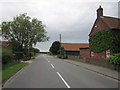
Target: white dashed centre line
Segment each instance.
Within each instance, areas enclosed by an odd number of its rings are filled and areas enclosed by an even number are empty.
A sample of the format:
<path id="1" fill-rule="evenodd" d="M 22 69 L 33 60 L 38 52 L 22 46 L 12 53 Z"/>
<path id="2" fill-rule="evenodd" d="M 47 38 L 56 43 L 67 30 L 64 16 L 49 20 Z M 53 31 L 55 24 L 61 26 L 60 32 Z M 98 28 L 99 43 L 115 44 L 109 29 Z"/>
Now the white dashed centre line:
<path id="1" fill-rule="evenodd" d="M 51 64 L 52 68 L 54 68 L 53 64 Z"/>
<path id="2" fill-rule="evenodd" d="M 71 88 L 70 87 L 68 84 L 60 74 L 61 73 L 57 72 L 58 75 L 62 80 L 67 87 L 67 88 Z"/>

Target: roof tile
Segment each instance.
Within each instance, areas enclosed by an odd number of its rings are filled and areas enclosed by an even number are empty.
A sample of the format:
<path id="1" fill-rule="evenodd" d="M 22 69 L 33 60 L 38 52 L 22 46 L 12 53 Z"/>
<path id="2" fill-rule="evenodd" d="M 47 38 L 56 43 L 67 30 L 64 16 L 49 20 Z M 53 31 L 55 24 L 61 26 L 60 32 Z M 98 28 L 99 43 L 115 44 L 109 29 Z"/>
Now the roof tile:
<path id="1" fill-rule="evenodd" d="M 120 29 L 120 18 L 109 17 L 107 16 L 103 16 L 103 18 L 100 18 L 110 27 L 108 28 L 115 29 Z"/>
<path id="2" fill-rule="evenodd" d="M 68 51 L 80 51 L 80 48 L 85 48 L 89 47 L 89 44 L 87 43 L 61 43 L 61 46 L 64 47 L 65 50 Z"/>

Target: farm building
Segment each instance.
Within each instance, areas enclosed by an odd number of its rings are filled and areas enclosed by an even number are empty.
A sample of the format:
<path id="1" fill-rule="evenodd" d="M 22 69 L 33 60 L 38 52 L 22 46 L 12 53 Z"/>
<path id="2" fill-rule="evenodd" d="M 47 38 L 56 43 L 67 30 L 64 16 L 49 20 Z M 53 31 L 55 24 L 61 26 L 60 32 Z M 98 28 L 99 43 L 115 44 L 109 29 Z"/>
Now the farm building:
<path id="1" fill-rule="evenodd" d="M 78 59 L 82 56 L 80 55 L 86 56 L 84 55 L 86 51 L 84 52 L 83 50 L 82 52 L 80 48 L 88 48 L 89 46 L 89 44 L 87 43 L 61 43 L 61 47 L 64 47 L 64 49 L 66 53 L 66 56 L 67 54 L 68 58 L 76 59 L 76 58 Z"/>

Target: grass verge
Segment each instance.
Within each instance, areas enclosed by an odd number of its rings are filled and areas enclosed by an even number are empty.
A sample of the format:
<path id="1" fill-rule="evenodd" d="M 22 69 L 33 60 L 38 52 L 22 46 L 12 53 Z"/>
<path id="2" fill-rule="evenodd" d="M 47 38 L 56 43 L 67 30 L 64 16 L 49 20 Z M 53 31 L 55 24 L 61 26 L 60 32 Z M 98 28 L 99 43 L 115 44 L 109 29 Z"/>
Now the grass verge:
<path id="1" fill-rule="evenodd" d="M 2 65 L 2 83 L 3 83 L 12 76 L 25 66 L 29 63 L 23 62 L 19 62 L 21 63 L 15 62 L 10 62 L 12 63 Z M 40 56 L 40 53 L 36 53 L 33 57 L 31 57 L 30 61 L 31 60 L 35 59 L 39 54 Z"/>
<path id="2" fill-rule="evenodd" d="M 21 69 L 29 63 L 22 62 L 20 63 L 13 63 L 15 64 L 11 63 L 7 65 L 5 65 L 7 66 L 3 68 L 2 73 L 2 82 L 4 82 L 12 76 Z"/>

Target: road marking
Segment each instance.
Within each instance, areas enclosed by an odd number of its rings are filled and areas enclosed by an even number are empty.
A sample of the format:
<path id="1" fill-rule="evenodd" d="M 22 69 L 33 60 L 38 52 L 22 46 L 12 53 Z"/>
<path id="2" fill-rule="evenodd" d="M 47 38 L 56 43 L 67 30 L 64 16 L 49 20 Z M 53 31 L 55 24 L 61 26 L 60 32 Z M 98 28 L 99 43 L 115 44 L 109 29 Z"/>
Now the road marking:
<path id="1" fill-rule="evenodd" d="M 60 77 L 67 87 L 67 88 L 71 88 L 70 87 L 68 84 L 60 74 L 61 73 L 57 72 L 58 76 Z"/>
<path id="2" fill-rule="evenodd" d="M 54 68 L 53 64 L 51 64 L 52 68 Z"/>

